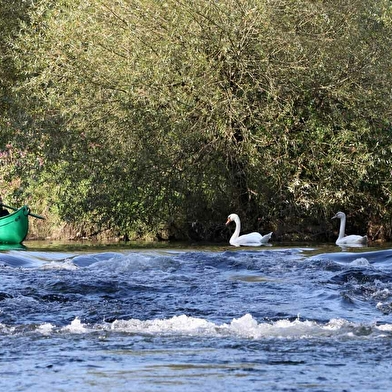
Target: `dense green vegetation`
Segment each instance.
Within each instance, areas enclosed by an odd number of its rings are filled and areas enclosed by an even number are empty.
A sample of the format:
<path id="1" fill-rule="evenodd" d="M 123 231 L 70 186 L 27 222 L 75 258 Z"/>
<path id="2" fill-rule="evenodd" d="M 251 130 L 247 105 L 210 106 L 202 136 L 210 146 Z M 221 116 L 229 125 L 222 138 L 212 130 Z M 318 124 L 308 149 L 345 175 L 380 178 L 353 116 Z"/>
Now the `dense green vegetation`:
<path id="1" fill-rule="evenodd" d="M 132 238 L 147 236 L 223 240 L 230 234 L 222 225 L 230 212 L 238 212 L 246 229 L 274 230 L 277 239 L 327 239 L 335 228 L 329 220 L 338 209 L 349 214 L 349 230 L 376 235 L 391 239 L 392 73 L 392 7 L 389 0 L 273 0 L 184 1 L 180 0 L 38 0 L 33 2 L 0 0 L 0 26 L 5 33 L 0 38 L 0 118 L 1 186 L 4 200 L 14 203 L 28 202 L 38 213 L 47 215 L 52 229 L 66 224 L 87 234 L 106 233 Z"/>

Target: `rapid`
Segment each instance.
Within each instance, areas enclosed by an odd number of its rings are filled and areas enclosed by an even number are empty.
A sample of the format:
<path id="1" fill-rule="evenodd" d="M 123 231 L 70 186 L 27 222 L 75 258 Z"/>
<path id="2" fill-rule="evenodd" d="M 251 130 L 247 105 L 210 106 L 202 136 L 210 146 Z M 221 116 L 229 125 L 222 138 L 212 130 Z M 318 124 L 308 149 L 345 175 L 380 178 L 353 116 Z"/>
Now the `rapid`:
<path id="1" fill-rule="evenodd" d="M 367 247 L 351 249 L 323 245 L 298 247 L 273 245 L 255 248 L 207 247 L 139 248 L 130 247 L 84 248 L 67 247 L 55 248 L 28 243 L 25 249 L 0 249 L 0 377 L 0 389 L 12 391 L 166 391 L 171 392 L 188 391 L 386 391 L 392 387 L 392 249 Z"/>

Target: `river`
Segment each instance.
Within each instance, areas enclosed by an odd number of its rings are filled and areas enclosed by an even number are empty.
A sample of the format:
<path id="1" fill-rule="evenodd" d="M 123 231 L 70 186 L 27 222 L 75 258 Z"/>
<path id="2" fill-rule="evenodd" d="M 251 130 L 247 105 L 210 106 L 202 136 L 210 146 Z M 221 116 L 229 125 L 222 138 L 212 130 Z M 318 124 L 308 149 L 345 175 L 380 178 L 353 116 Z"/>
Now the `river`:
<path id="1" fill-rule="evenodd" d="M 0 249 L 0 351 L 0 385 L 2 390 L 17 391 L 139 391 L 144 392 L 253 391 L 390 391 L 392 383 L 392 248 L 376 248 L 344 249 L 328 245 L 302 246 L 282 246 L 276 245 L 254 248 L 174 246 L 144 248 L 132 246 L 111 246 L 103 247 L 67 245 L 57 246 L 32 241 L 26 243 L 26 249 Z"/>

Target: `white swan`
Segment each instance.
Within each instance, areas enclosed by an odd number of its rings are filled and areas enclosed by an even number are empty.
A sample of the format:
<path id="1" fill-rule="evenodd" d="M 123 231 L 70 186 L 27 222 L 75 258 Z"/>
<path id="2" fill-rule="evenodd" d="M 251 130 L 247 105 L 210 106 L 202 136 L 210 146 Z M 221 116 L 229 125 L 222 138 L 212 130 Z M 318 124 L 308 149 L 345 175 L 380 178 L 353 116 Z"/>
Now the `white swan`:
<path id="1" fill-rule="evenodd" d="M 346 217 L 345 213 L 341 212 L 337 212 L 333 218 L 331 219 L 336 219 L 334 218 L 340 219 L 340 227 L 338 239 L 336 241 L 336 245 L 356 245 L 360 244 L 364 245 L 367 244 L 367 236 L 353 235 L 351 235 L 345 236 Z"/>
<path id="2" fill-rule="evenodd" d="M 242 246 L 259 246 L 268 242 L 272 235 L 272 232 L 263 236 L 259 232 L 254 232 L 247 234 L 239 236 L 241 227 L 240 219 L 238 215 L 233 213 L 228 216 L 226 224 L 227 226 L 230 222 L 234 221 L 236 225 L 235 231 L 231 237 L 229 243 L 232 245 L 237 247 Z"/>

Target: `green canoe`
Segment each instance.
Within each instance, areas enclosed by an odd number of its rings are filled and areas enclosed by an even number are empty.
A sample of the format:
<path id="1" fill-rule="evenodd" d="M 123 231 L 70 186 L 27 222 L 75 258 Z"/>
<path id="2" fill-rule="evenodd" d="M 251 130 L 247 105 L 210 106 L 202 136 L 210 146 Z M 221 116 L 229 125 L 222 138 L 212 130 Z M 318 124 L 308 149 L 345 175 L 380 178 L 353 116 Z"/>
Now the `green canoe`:
<path id="1" fill-rule="evenodd" d="M 23 206 L 14 212 L 10 214 L 0 218 L 0 244 L 18 244 L 22 242 L 26 237 L 28 232 L 28 215 L 30 214 L 30 210 L 27 206 Z"/>

